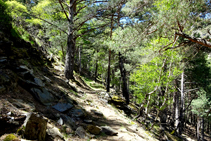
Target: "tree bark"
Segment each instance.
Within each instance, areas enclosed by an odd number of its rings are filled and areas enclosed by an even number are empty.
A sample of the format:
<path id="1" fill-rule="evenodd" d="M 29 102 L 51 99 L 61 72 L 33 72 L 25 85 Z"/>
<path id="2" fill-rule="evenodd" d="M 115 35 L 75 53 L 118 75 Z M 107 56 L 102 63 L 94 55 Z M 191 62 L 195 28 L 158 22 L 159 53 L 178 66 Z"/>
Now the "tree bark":
<path id="1" fill-rule="evenodd" d="M 65 60 L 65 76 L 68 80 L 70 79 L 74 79 L 73 75 L 74 65 L 74 61 L 75 47 L 75 43 L 72 33 L 71 34 L 72 30 L 70 29 L 69 28 L 68 34 L 67 49 Z"/>
<path id="2" fill-rule="evenodd" d="M 111 50 L 109 48 L 109 54 L 108 67 L 107 80 L 107 86 L 106 89 L 107 87 L 107 92 L 110 92 L 110 66 L 111 54 Z"/>
<path id="3" fill-rule="evenodd" d="M 81 47 L 79 45 L 78 52 L 78 62 L 79 72 L 79 76 L 81 73 Z"/>
<path id="4" fill-rule="evenodd" d="M 207 123 L 207 132 L 209 135 L 210 131 L 210 122 L 208 118 Z"/>
<path id="5" fill-rule="evenodd" d="M 184 108 L 184 70 L 181 75 L 181 103 L 180 116 L 179 120 L 181 121 L 179 121 L 180 123 L 179 126 L 180 124 L 179 129 L 179 134 L 181 135 L 183 130 L 184 124 L 184 114 L 183 116 Z"/>
<path id="6" fill-rule="evenodd" d="M 204 141 L 204 117 L 202 117 L 201 120 L 201 140 Z"/>
<path id="7" fill-rule="evenodd" d="M 98 68 L 98 60 L 96 59 L 95 72 L 95 82 L 97 82 L 97 78 Z"/>
<path id="8" fill-rule="evenodd" d="M 70 79 L 74 79 L 73 74 L 74 66 L 74 62 L 75 46 L 75 40 L 73 32 L 73 19 L 75 11 L 74 5 L 75 1 L 76 0 L 70 0 L 70 4 L 71 6 L 69 8 L 69 15 L 68 20 L 69 24 L 68 31 L 67 48 L 67 50 L 65 60 L 65 76 L 68 80 Z"/>
<path id="9" fill-rule="evenodd" d="M 197 128 L 196 133 L 197 131 L 196 135 L 197 133 L 197 141 L 200 141 L 200 126 L 201 120 L 199 116 L 197 116 Z"/>
<path id="10" fill-rule="evenodd" d="M 179 96 L 177 91 L 176 91 L 174 96 L 175 104 L 175 127 L 177 127 L 179 126 Z M 177 88 L 178 84 L 177 80 L 175 80 L 175 81 L 175 85 Z M 178 130 L 177 131 L 179 134 Z M 177 128 L 177 129 L 178 129 L 179 128 Z"/>
<path id="11" fill-rule="evenodd" d="M 108 65 L 108 69 L 107 82 L 107 92 L 110 92 L 110 67 L 111 53 L 111 49 L 109 49 L 109 56 Z M 113 31 L 112 33 L 113 27 L 113 16 L 112 14 L 111 21 L 111 28 L 110 35 L 110 39 L 112 39 L 112 35 Z"/>
<path id="12" fill-rule="evenodd" d="M 123 97 L 125 97 L 127 105 L 128 103 L 129 105 L 129 91 L 127 85 L 128 87 L 127 82 L 126 75 L 126 71 L 124 67 L 123 57 L 122 56 L 120 52 L 119 53 L 119 67 L 121 75 L 122 81 L 122 89 Z"/>

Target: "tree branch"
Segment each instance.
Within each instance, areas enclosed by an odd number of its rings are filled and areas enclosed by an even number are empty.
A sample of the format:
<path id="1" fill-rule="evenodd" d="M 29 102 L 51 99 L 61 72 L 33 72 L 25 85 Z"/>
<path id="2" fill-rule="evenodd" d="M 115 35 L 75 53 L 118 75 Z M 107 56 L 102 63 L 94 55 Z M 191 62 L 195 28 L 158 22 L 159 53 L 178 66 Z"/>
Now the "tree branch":
<path id="1" fill-rule="evenodd" d="M 70 19 L 69 19 L 65 10 L 61 2 L 61 0 L 59 0 L 59 2 L 62 8 L 64 13 L 65 13 L 67 19 L 70 23 Z"/>
<path id="2" fill-rule="evenodd" d="M 185 38 L 191 41 L 192 42 L 194 42 L 198 44 L 202 45 L 206 47 L 211 48 L 211 43 L 205 40 L 206 39 L 198 38 L 190 37 L 190 36 L 184 33 L 180 32 L 181 33 L 177 32 L 174 34 L 177 35 L 181 37 Z"/>
<path id="3" fill-rule="evenodd" d="M 18 10 L 18 11 L 26 14 L 33 17 L 41 20 L 57 28 L 63 32 L 67 34 L 69 34 L 67 32 L 56 25 L 44 19 L 31 14 L 20 10 Z"/>

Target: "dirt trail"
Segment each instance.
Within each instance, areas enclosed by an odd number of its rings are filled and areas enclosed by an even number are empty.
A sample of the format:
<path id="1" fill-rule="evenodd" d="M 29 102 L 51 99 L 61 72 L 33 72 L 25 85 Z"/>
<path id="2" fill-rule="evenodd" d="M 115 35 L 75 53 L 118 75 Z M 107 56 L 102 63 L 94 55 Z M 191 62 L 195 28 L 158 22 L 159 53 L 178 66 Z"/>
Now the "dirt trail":
<path id="1" fill-rule="evenodd" d="M 140 141 L 154 141 L 158 140 L 154 138 L 153 137 L 150 133 L 146 131 L 135 122 L 125 116 L 116 109 L 109 104 L 99 98 L 99 90 L 95 91 L 85 91 L 85 93 L 80 98 L 74 96 L 74 97 L 86 111 L 91 113 L 91 109 L 92 111 L 94 109 L 103 113 L 104 117 L 102 117 L 96 122 L 95 123 L 100 126 L 108 126 L 117 131 L 119 133 L 115 136 L 110 136 L 104 135 L 106 136 L 100 136 L 95 139 L 91 139 L 91 141 Z M 90 104 L 86 101 L 91 101 L 91 104 Z"/>

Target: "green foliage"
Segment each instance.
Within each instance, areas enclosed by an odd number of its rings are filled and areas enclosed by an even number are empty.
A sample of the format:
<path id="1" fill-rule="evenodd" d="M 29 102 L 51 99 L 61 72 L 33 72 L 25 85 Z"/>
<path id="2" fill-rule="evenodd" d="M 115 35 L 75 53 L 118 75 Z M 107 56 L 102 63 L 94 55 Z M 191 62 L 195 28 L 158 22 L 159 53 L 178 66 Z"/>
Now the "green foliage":
<path id="1" fill-rule="evenodd" d="M 206 115 L 205 110 L 206 112 L 206 109 L 210 108 L 209 105 L 211 104 L 208 98 L 207 99 L 207 95 L 206 91 L 203 90 L 203 89 L 199 89 L 201 90 L 197 92 L 198 98 L 193 100 L 191 104 L 192 108 L 192 112 L 193 112 L 198 115 L 201 116 L 202 116 Z"/>
<path id="2" fill-rule="evenodd" d="M 163 86 L 168 87 L 168 91 L 170 92 L 174 92 L 174 87 L 172 83 L 172 82 L 181 72 L 180 68 L 178 67 L 176 63 L 180 63 L 179 62 L 181 58 L 176 54 L 178 54 L 176 50 L 168 50 L 161 55 L 155 56 L 151 58 L 152 54 L 149 56 L 151 59 L 141 65 L 139 67 L 131 76 L 130 81 L 131 81 L 136 84 L 135 85 L 131 85 L 131 89 L 132 89 L 139 100 L 139 101 L 143 101 L 144 98 L 146 93 L 148 93 L 152 91 L 157 87 L 161 87 Z M 159 46 L 165 45 L 168 41 L 167 39 L 166 39 L 159 40 L 152 40 L 144 50 L 143 52 L 147 51 L 149 54 L 149 52 L 154 50 L 155 51 L 161 47 Z M 146 58 L 148 56 L 144 54 L 143 54 Z M 156 97 L 153 98 L 157 99 Z M 174 66 L 173 64 L 174 61 Z"/>
<path id="3" fill-rule="evenodd" d="M 31 26 L 41 25 L 42 24 L 42 20 L 38 19 L 26 19 L 25 22 L 31 24 L 33 25 Z"/>
<path id="4" fill-rule="evenodd" d="M 6 1 L 5 3 L 7 4 L 8 8 L 8 12 L 10 12 L 11 16 L 14 18 L 16 18 L 24 16 L 27 12 L 27 8 L 23 5 L 20 3 L 16 1 Z"/>
<path id="5" fill-rule="evenodd" d="M 39 2 L 36 6 L 32 7 L 32 13 L 37 16 L 40 17 L 45 18 L 43 19 L 47 19 L 51 18 L 51 15 L 46 13 L 45 11 L 45 7 L 46 9 L 49 5 L 50 7 L 51 1 L 49 0 L 46 0 Z"/>

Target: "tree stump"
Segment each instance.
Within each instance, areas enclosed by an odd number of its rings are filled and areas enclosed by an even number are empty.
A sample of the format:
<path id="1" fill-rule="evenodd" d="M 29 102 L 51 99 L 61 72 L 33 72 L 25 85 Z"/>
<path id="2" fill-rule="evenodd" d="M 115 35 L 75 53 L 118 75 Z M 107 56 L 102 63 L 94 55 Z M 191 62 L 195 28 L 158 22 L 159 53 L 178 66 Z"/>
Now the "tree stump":
<path id="1" fill-rule="evenodd" d="M 24 136 L 27 139 L 32 140 L 45 141 L 46 133 L 47 124 L 47 120 L 40 116 L 40 115 L 32 113 L 26 125 Z"/>

